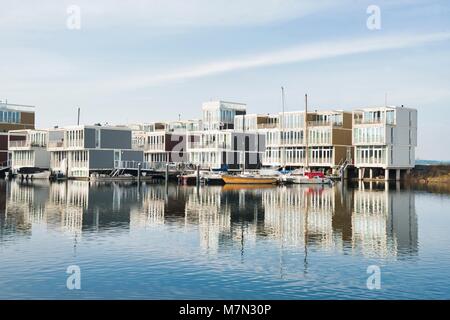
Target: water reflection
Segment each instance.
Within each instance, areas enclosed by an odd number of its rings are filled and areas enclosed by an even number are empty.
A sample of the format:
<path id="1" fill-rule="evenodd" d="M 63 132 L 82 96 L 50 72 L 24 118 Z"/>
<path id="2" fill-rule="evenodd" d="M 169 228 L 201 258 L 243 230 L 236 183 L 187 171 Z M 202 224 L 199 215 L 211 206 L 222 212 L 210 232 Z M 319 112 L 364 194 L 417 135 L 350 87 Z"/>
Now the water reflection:
<path id="1" fill-rule="evenodd" d="M 82 239 L 82 234 L 108 232 L 151 232 L 157 228 L 161 232 L 169 232 L 186 230 L 197 232 L 201 251 L 211 255 L 230 248 L 239 248 L 243 257 L 247 248 L 254 246 L 260 241 L 267 241 L 283 248 L 298 250 L 307 256 L 308 250 L 335 251 L 371 257 L 394 258 L 418 255 L 418 229 L 414 193 L 408 190 L 389 189 L 384 186 L 376 188 L 372 185 L 361 185 L 357 188 L 349 188 L 338 185 L 334 187 L 305 187 L 301 186 L 265 187 L 213 186 L 200 188 L 172 185 L 124 183 L 91 183 L 83 181 L 71 181 L 60 183 L 36 182 L 24 183 L 14 181 L 0 183 L 0 245 L 5 241 L 19 237 L 30 237 L 35 229 L 44 228 L 66 233 L 78 241 Z"/>

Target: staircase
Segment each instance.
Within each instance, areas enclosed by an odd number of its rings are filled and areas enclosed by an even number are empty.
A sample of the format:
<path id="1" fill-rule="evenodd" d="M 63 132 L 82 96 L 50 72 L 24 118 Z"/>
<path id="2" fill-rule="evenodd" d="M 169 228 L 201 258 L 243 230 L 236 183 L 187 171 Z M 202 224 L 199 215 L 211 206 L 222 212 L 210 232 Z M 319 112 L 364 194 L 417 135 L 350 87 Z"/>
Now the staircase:
<path id="1" fill-rule="evenodd" d="M 335 168 L 338 173 L 339 177 L 342 179 L 344 176 L 344 174 L 348 167 L 352 165 L 352 164 L 351 160 L 347 159 L 343 159 L 336 167 L 337 168 Z"/>

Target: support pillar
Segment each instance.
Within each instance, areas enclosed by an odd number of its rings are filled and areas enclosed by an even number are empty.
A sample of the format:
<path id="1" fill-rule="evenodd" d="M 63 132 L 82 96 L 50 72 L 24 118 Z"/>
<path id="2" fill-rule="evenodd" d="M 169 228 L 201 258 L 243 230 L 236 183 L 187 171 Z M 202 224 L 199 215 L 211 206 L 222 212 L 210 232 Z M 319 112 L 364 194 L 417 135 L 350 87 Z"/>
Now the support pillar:
<path id="1" fill-rule="evenodd" d="M 374 169 L 370 168 L 369 173 L 370 180 L 373 180 L 373 170 Z"/>
<path id="2" fill-rule="evenodd" d="M 359 168 L 359 180 L 363 180 L 364 178 L 365 169 L 363 168 Z"/>
<path id="3" fill-rule="evenodd" d="M 401 179 L 401 169 L 397 169 L 396 172 L 396 181 L 400 181 Z"/>
<path id="4" fill-rule="evenodd" d="M 385 181 L 389 181 L 389 177 L 390 171 L 389 169 L 385 169 Z"/>

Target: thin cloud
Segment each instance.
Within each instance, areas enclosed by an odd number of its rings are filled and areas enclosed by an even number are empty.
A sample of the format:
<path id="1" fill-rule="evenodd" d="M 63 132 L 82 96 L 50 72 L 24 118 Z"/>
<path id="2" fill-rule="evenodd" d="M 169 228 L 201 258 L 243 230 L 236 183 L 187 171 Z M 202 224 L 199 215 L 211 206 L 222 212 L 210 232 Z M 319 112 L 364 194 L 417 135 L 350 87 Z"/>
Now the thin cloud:
<path id="1" fill-rule="evenodd" d="M 322 42 L 308 45 L 293 47 L 277 51 L 269 52 L 252 56 L 237 57 L 233 59 L 214 62 L 172 70 L 152 76 L 131 76 L 123 78 L 118 85 L 123 86 L 142 87 L 160 85 L 170 82 L 187 80 L 253 68 L 266 67 L 292 63 L 297 63 L 315 60 L 326 59 L 349 55 L 413 47 L 435 42 L 445 41 L 450 39 L 450 32 L 437 33 L 417 35 L 399 35 L 379 37 L 366 37 L 366 38 L 337 41 Z"/>

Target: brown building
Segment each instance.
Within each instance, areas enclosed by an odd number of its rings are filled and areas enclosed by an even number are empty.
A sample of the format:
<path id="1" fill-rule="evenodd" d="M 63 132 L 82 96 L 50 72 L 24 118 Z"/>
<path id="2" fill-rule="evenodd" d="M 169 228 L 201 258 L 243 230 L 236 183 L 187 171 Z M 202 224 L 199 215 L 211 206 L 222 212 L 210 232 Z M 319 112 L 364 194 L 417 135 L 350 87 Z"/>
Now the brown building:
<path id="1" fill-rule="evenodd" d="M 4 102 L 0 102 L 0 168 L 7 167 L 8 157 L 8 133 L 10 130 L 31 129 L 35 129 L 35 111 L 33 106 L 10 104 Z M 15 136 L 14 135 L 9 138 L 12 141 L 25 139 L 26 138 L 22 135 Z"/>

